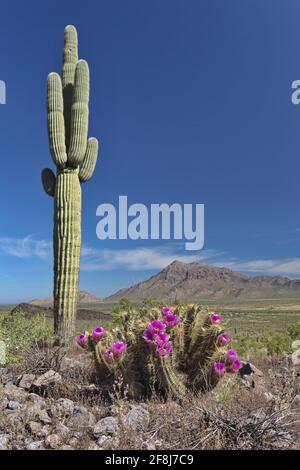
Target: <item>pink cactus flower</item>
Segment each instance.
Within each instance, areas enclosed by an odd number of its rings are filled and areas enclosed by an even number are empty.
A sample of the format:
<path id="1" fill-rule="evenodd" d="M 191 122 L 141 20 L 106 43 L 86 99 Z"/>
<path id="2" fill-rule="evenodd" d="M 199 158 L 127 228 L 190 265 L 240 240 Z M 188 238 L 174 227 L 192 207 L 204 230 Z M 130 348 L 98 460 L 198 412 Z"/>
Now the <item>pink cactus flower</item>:
<path id="1" fill-rule="evenodd" d="M 169 341 L 170 335 L 169 335 L 165 332 L 163 331 L 161 332 L 155 336 L 154 343 L 156 345 L 159 347 L 163 346 L 165 343 Z"/>
<path id="2" fill-rule="evenodd" d="M 156 352 L 160 357 L 165 357 L 169 355 L 173 348 L 173 346 L 171 342 L 168 341 L 162 344 L 162 345 L 157 347 Z"/>
<path id="3" fill-rule="evenodd" d="M 210 315 L 210 320 L 212 324 L 220 324 L 222 322 L 222 318 L 221 315 L 216 312 L 215 312 Z"/>
<path id="4" fill-rule="evenodd" d="M 235 359 L 227 369 L 228 372 L 232 372 L 233 373 L 238 372 L 241 367 L 241 365 L 242 365 L 240 360 L 239 359 Z"/>
<path id="5" fill-rule="evenodd" d="M 224 362 L 223 362 L 218 361 L 213 364 L 213 369 L 216 375 L 220 377 L 221 376 L 225 373 L 226 369 L 226 366 Z"/>
<path id="6" fill-rule="evenodd" d="M 163 307 L 161 310 L 162 315 L 164 316 L 169 314 L 173 314 L 172 308 L 171 310 L 169 307 Z"/>
<path id="7" fill-rule="evenodd" d="M 125 353 L 127 348 L 127 344 L 121 341 L 118 341 L 113 344 L 111 349 L 114 356 L 115 357 L 120 357 Z"/>
<path id="8" fill-rule="evenodd" d="M 143 333 L 143 338 L 146 342 L 150 343 L 154 343 L 156 336 L 156 335 L 152 330 L 148 329 L 145 329 Z"/>
<path id="9" fill-rule="evenodd" d="M 92 332 L 92 336 L 94 340 L 94 341 L 98 341 L 103 337 L 105 333 L 105 329 L 102 327 L 96 327 Z"/>
<path id="10" fill-rule="evenodd" d="M 148 323 L 148 329 L 152 331 L 152 332 L 156 334 L 159 333 L 165 329 L 165 324 L 163 323 L 159 320 L 155 320 L 153 321 Z"/>
<path id="11" fill-rule="evenodd" d="M 237 359 L 237 352 L 231 349 L 229 349 L 226 354 L 227 361 L 231 364 L 233 363 L 233 361 Z"/>
<path id="12" fill-rule="evenodd" d="M 85 348 L 87 346 L 88 342 L 88 336 L 84 334 L 83 334 L 76 336 L 76 340 L 79 346 L 82 346 L 80 347 Z"/>
<path id="13" fill-rule="evenodd" d="M 230 339 L 228 334 L 226 333 L 224 333 L 218 336 L 218 343 L 220 346 L 224 346 L 229 343 Z"/>
<path id="14" fill-rule="evenodd" d="M 111 348 L 110 348 L 104 352 L 103 355 L 104 358 L 106 362 L 111 363 L 114 361 L 114 355 Z"/>
<path id="15" fill-rule="evenodd" d="M 180 320 L 178 316 L 174 314 L 166 314 L 164 318 L 164 324 L 165 324 L 167 328 L 173 328 L 179 324 Z"/>

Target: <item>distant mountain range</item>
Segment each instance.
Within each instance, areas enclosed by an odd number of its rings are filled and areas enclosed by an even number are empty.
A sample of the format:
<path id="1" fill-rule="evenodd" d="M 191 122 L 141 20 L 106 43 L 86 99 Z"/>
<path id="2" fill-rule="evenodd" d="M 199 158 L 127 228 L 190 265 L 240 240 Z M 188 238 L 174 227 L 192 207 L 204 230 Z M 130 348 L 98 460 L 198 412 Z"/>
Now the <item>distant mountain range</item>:
<path id="1" fill-rule="evenodd" d="M 300 298 L 300 280 L 291 280 L 285 277 L 279 276 L 249 276 L 238 273 L 226 268 L 221 268 L 195 263 L 186 264 L 178 261 L 174 261 L 159 273 L 151 277 L 147 280 L 126 288 L 120 290 L 114 294 L 104 299 L 104 301 L 113 302 L 120 300 L 122 297 L 126 297 L 136 302 L 140 301 L 147 297 L 164 300 L 171 302 L 176 300 L 201 302 L 207 300 L 234 300 L 277 299 Z"/>
<path id="2" fill-rule="evenodd" d="M 100 303 L 103 301 L 88 292 L 84 291 L 80 291 L 78 295 L 78 303 L 81 304 L 91 304 Z M 41 306 L 46 307 L 54 306 L 53 305 L 53 297 L 49 297 L 45 299 L 34 299 L 28 302 L 28 304 Z"/>

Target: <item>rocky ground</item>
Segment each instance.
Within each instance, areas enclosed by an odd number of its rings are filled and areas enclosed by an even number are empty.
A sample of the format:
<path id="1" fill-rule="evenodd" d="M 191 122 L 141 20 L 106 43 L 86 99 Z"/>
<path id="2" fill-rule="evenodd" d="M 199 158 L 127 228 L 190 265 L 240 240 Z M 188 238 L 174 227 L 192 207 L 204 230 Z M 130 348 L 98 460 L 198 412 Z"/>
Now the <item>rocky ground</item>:
<path id="1" fill-rule="evenodd" d="M 246 363 L 238 377 L 223 380 L 214 391 L 200 397 L 188 397 L 180 402 L 155 397 L 148 401 L 137 403 L 127 399 L 126 386 L 120 382 L 115 384 L 114 390 L 104 394 L 95 377 L 95 373 L 84 355 L 68 357 L 59 350 L 55 352 L 35 351 L 22 363 L 15 366 L 0 369 L 0 450 L 18 449 L 37 450 L 52 449 L 68 450 L 81 449 L 97 450 L 106 449 L 146 449 L 150 450 L 183 449 L 300 449 L 299 431 L 300 393 L 300 368 L 292 364 L 291 358 L 268 359 L 255 366 Z"/>

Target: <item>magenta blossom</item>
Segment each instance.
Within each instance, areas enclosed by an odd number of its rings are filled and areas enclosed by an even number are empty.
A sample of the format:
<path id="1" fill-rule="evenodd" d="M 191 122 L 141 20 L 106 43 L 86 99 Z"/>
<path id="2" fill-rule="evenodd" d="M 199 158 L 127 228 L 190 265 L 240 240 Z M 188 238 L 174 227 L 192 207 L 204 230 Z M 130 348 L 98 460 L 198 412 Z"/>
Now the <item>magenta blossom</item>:
<path id="1" fill-rule="evenodd" d="M 167 334 L 167 333 L 163 331 L 161 332 L 155 336 L 154 343 L 155 344 L 159 347 L 163 346 L 165 343 L 169 341 L 170 335 Z"/>
<path id="2" fill-rule="evenodd" d="M 234 372 L 232 373 L 238 372 L 241 367 L 241 361 L 238 359 L 234 359 L 229 368 L 227 368 L 228 373 L 229 372 Z"/>
<path id="3" fill-rule="evenodd" d="M 237 352 L 231 349 L 229 349 L 226 354 L 226 357 L 229 362 L 230 363 L 232 364 L 235 359 L 236 361 L 237 357 Z"/>
<path id="4" fill-rule="evenodd" d="M 164 330 L 166 325 L 159 320 L 155 320 L 153 321 L 148 323 L 148 329 L 152 331 L 153 333 L 157 334 Z"/>
<path id="5" fill-rule="evenodd" d="M 173 314 L 172 308 L 171 310 L 169 307 L 163 307 L 161 310 L 162 315 L 164 316 L 169 314 Z"/>
<path id="6" fill-rule="evenodd" d="M 213 369 L 216 375 L 220 377 L 221 376 L 225 373 L 226 369 L 226 367 L 225 363 L 218 361 L 213 364 Z"/>
<path id="7" fill-rule="evenodd" d="M 167 328 L 172 328 L 178 325 L 180 321 L 179 317 L 177 315 L 170 313 L 172 314 L 169 314 L 165 315 L 164 322 Z"/>
<path id="8" fill-rule="evenodd" d="M 169 355 L 172 350 L 173 346 L 171 342 L 168 341 L 162 344 L 162 345 L 157 347 L 156 352 L 160 357 L 164 357 Z"/>
<path id="9" fill-rule="evenodd" d="M 210 320 L 212 324 L 220 324 L 222 322 L 222 318 L 221 315 L 215 312 L 216 313 L 212 313 L 210 317 Z"/>
<path id="10" fill-rule="evenodd" d="M 79 346 L 83 347 L 83 348 L 87 346 L 88 342 L 88 336 L 84 334 L 82 334 L 78 336 L 77 335 L 76 340 Z"/>
<path id="11" fill-rule="evenodd" d="M 146 342 L 151 343 L 153 343 L 156 337 L 156 335 L 152 330 L 148 329 L 145 329 L 143 333 L 143 338 Z"/>
<path id="12" fill-rule="evenodd" d="M 121 357 L 125 352 L 127 348 L 127 344 L 121 341 L 118 341 L 113 344 L 111 350 L 112 348 L 112 352 L 114 356 L 115 357 Z"/>
<path id="13" fill-rule="evenodd" d="M 229 343 L 230 339 L 228 334 L 226 333 L 224 333 L 218 336 L 218 344 L 222 346 L 224 346 Z"/>
<path id="14" fill-rule="evenodd" d="M 103 337 L 105 333 L 105 329 L 102 327 L 96 327 L 92 332 L 92 336 L 94 340 L 94 341 L 98 341 Z"/>
<path id="15" fill-rule="evenodd" d="M 104 358 L 106 362 L 110 363 L 114 361 L 114 356 L 111 348 L 110 348 L 104 352 L 103 355 Z"/>

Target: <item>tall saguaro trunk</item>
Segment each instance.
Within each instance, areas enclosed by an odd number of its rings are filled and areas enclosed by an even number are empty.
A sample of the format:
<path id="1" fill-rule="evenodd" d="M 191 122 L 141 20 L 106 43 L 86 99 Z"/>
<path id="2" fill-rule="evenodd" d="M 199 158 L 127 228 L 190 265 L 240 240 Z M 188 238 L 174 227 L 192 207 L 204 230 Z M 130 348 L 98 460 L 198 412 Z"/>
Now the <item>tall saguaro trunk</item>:
<path id="1" fill-rule="evenodd" d="M 57 169 L 56 174 L 49 168 L 44 169 L 42 173 L 42 182 L 46 193 L 54 198 L 54 222 L 53 243 L 54 265 L 54 332 L 59 343 L 69 343 L 75 331 L 80 263 L 81 237 L 81 183 L 90 179 L 94 171 L 98 154 L 98 141 L 94 138 L 87 138 L 88 130 L 89 72 L 88 64 L 83 60 L 78 60 L 77 32 L 74 26 L 67 26 L 65 30 L 65 41 L 63 53 L 63 60 L 62 79 L 57 73 L 52 73 L 48 76 L 47 97 L 48 131 L 50 152 Z"/>
<path id="2" fill-rule="evenodd" d="M 54 228 L 53 239 L 54 261 L 54 312 L 55 310 L 54 326 L 56 334 L 61 338 L 70 337 L 74 335 L 74 316 L 77 309 L 77 298 L 80 263 L 81 237 L 81 187 L 79 181 L 78 174 L 73 170 L 63 170 L 57 177 L 56 192 L 54 198 Z"/>

